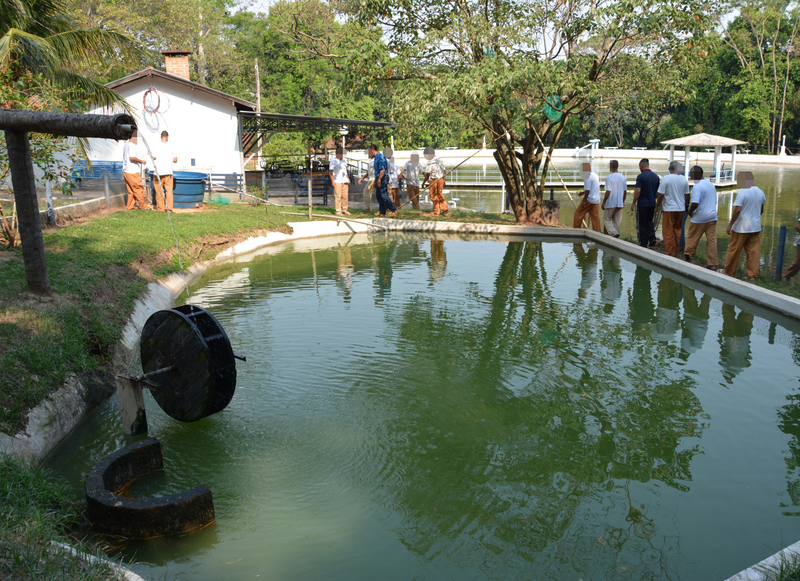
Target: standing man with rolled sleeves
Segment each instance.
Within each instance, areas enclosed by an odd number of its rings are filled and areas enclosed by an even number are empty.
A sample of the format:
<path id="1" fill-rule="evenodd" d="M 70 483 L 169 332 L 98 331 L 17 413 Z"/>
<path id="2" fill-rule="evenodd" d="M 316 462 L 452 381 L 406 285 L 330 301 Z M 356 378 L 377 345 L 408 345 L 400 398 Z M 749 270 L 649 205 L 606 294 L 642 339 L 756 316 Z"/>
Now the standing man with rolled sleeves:
<path id="1" fill-rule="evenodd" d="M 677 257 L 679 252 L 681 231 L 684 214 L 688 205 L 690 192 L 688 181 L 684 175 L 678 173 L 679 164 L 676 160 L 669 163 L 669 174 L 662 179 L 657 190 L 656 215 L 660 206 L 662 210 L 662 233 L 666 255 Z"/>
<path id="2" fill-rule="evenodd" d="M 175 156 L 174 151 L 169 143 L 169 135 L 166 130 L 161 132 L 161 142 L 156 149 L 155 166 L 158 178 L 154 183 L 156 191 L 156 205 L 158 211 L 173 211 L 173 164 L 177 162 L 177 156 Z M 163 195 L 159 185 L 159 181 L 164 190 Z M 165 197 L 166 199 L 166 209 L 165 206 Z"/>
<path id="3" fill-rule="evenodd" d="M 691 219 L 689 231 L 686 240 L 684 251 L 684 257 L 687 262 L 691 262 L 694 257 L 701 237 L 706 235 L 706 264 L 708 269 L 717 270 L 718 262 L 716 228 L 718 219 L 717 206 L 718 201 L 716 189 L 713 183 L 703 177 L 703 169 L 699 166 L 694 166 L 691 170 L 691 176 L 694 183 L 691 194 L 691 199 L 688 213 Z"/>
<path id="4" fill-rule="evenodd" d="M 123 175 L 128 195 L 126 210 L 133 210 L 137 204 L 140 210 L 146 210 L 150 209 L 145 196 L 141 175 L 142 167 L 146 164 L 145 157 L 138 145 L 138 132 L 134 131 L 131 137 L 125 144 L 123 150 Z"/>
<path id="5" fill-rule="evenodd" d="M 600 193 L 599 176 L 591 170 L 591 164 L 587 163 L 583 163 L 583 168 L 582 173 L 584 181 L 584 189 L 582 193 L 583 199 L 579 202 L 574 215 L 573 228 L 580 228 L 584 217 L 588 213 L 591 219 L 592 229 L 598 232 L 601 232 L 599 213 L 600 203 L 601 205 Z"/>
<path id="6" fill-rule="evenodd" d="M 761 241 L 761 218 L 766 200 L 764 192 L 754 184 L 754 177 L 751 171 L 741 171 L 737 177 L 737 181 L 742 189 L 738 190 L 733 212 L 727 231 L 730 236 L 730 242 L 727 250 L 725 268 L 719 271 L 734 277 L 736 272 L 740 254 L 743 248 L 746 255 L 746 280 L 754 280 L 757 276 L 759 268 Z"/>
<path id="7" fill-rule="evenodd" d="M 428 162 L 426 165 L 422 187 L 424 189 L 430 179 L 431 183 L 429 193 L 433 206 L 432 216 L 436 216 L 440 215 L 447 216 L 448 212 L 448 207 L 443 194 L 445 183 L 446 167 L 440 158 L 436 157 L 434 148 L 428 145 L 424 151 L 424 156 Z"/>
<path id="8" fill-rule="evenodd" d="M 609 166 L 610 172 L 605 181 L 605 196 L 601 206 L 604 211 L 604 227 L 605 233 L 613 237 L 619 238 L 620 234 L 623 210 L 627 193 L 627 180 L 618 170 L 619 162 L 616 160 L 611 160 Z"/>
<path id="9" fill-rule="evenodd" d="M 330 161 L 329 168 L 330 178 L 334 188 L 335 206 L 335 215 L 350 215 L 348 210 L 349 186 L 350 182 L 347 165 L 347 161 L 344 155 L 344 148 L 340 146 L 336 148 L 336 156 Z"/>

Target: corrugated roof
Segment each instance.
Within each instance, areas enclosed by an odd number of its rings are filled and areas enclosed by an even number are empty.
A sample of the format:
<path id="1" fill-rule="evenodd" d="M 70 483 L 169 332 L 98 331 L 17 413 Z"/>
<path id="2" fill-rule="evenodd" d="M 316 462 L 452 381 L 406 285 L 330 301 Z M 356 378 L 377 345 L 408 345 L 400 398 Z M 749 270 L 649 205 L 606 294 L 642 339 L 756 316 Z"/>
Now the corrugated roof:
<path id="1" fill-rule="evenodd" d="M 726 147 L 738 145 L 745 145 L 747 142 L 704 133 L 697 134 L 660 142 L 665 145 L 671 145 L 684 147 L 688 146 L 693 147 L 714 147 L 719 146 Z"/>
<path id="2" fill-rule="evenodd" d="M 232 102 L 238 111 L 246 110 L 255 111 L 256 104 L 244 100 L 191 81 L 179 76 L 157 70 L 151 67 L 142 70 L 122 78 L 106 84 L 107 87 L 114 89 L 142 78 L 151 77 L 159 78 L 180 84 L 189 87 L 193 90 L 201 91 Z"/>

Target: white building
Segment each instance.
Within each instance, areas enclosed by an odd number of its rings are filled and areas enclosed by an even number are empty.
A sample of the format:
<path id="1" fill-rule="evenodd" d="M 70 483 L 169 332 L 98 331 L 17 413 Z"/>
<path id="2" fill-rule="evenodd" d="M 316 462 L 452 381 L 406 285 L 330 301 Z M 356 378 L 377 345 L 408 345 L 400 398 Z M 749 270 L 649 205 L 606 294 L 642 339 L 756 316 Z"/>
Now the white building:
<path id="1" fill-rule="evenodd" d="M 164 51 L 167 73 L 149 67 L 106 85 L 124 97 L 136 117 L 139 133 L 151 145 L 159 142 L 161 132 L 166 130 L 179 160 L 174 169 L 219 174 L 243 174 L 242 133 L 238 112 L 255 112 L 256 105 L 189 80 L 189 51 Z M 121 161 L 124 142 L 104 139 L 89 139 L 91 151 L 89 155 L 92 160 Z M 89 112 L 103 114 L 108 110 L 96 108 Z"/>

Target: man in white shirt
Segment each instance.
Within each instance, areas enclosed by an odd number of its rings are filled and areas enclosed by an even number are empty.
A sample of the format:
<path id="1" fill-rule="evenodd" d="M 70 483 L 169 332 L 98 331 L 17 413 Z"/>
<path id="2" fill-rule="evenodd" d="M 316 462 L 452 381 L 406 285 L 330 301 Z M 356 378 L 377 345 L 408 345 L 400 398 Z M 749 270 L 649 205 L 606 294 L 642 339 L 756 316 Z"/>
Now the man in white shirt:
<path id="1" fill-rule="evenodd" d="M 605 181 L 605 195 L 601 207 L 604 211 L 604 225 L 605 233 L 614 237 L 619 238 L 621 229 L 622 213 L 627 192 L 627 182 L 625 177 L 618 170 L 618 160 L 612 160 L 609 164 L 610 172 Z"/>
<path id="2" fill-rule="evenodd" d="M 662 219 L 662 235 L 666 254 L 677 258 L 680 245 L 680 237 L 684 214 L 689 201 L 690 191 L 688 181 L 683 175 L 678 174 L 679 163 L 673 160 L 669 165 L 669 174 L 662 179 L 657 190 L 656 209 L 656 215 L 660 206 L 663 212 Z"/>
<path id="3" fill-rule="evenodd" d="M 389 166 L 390 188 L 394 204 L 399 207 L 401 205 L 400 200 L 400 186 L 399 182 L 402 176 L 403 170 L 395 162 L 394 156 L 389 159 Z"/>
<path id="4" fill-rule="evenodd" d="M 336 148 L 336 157 L 330 160 L 329 168 L 330 178 L 333 184 L 335 201 L 335 215 L 350 215 L 348 208 L 349 186 L 350 181 L 343 147 L 340 146 Z"/>
<path id="5" fill-rule="evenodd" d="M 448 212 L 448 206 L 443 194 L 445 183 L 446 168 L 442 160 L 435 155 L 435 151 L 433 147 L 429 146 L 424 149 L 424 155 L 427 161 L 422 188 L 425 188 L 429 180 L 431 181 L 429 193 L 433 206 L 432 216 L 437 216 L 441 213 L 442 216 L 447 216 Z"/>
<path id="6" fill-rule="evenodd" d="M 716 270 L 718 265 L 716 227 L 718 218 L 717 211 L 717 195 L 715 185 L 703 177 L 703 169 L 699 166 L 694 166 L 691 170 L 691 176 L 694 183 L 692 188 L 690 205 L 688 212 L 691 219 L 689 231 L 686 240 L 684 251 L 684 258 L 690 263 L 695 255 L 700 238 L 705 234 L 707 243 L 706 254 L 706 262 L 707 268 Z"/>
<path id="7" fill-rule="evenodd" d="M 146 162 L 144 158 L 145 156 L 138 145 L 138 132 L 134 131 L 129 141 L 126 142 L 123 149 L 123 175 L 128 194 L 126 208 L 131 211 L 137 204 L 140 210 L 146 210 L 150 209 L 146 199 L 141 177 L 141 168 Z"/>
<path id="8" fill-rule="evenodd" d="M 731 276 L 735 275 L 741 250 L 745 249 L 747 280 L 753 280 L 757 276 L 759 267 L 761 239 L 761 218 L 766 200 L 764 192 L 754 184 L 754 178 L 752 172 L 744 171 L 738 174 L 737 181 L 742 189 L 738 190 L 733 212 L 727 231 L 730 236 L 730 240 L 726 256 L 726 262 L 724 270 L 719 270 Z"/>
<path id="9" fill-rule="evenodd" d="M 415 153 L 410 156 L 410 161 L 406 163 L 403 169 L 403 176 L 406 181 L 407 194 L 412 205 L 412 209 L 420 209 L 419 197 L 420 185 L 420 177 L 421 167 L 418 154 Z"/>
<path id="10" fill-rule="evenodd" d="M 601 201 L 600 196 L 599 176 L 591 170 L 591 164 L 587 163 L 583 163 L 582 170 L 582 174 L 584 181 L 584 190 L 582 194 L 583 197 L 576 209 L 573 222 L 573 228 L 580 228 L 584 217 L 588 213 L 591 219 L 593 231 L 601 232 L 600 226 L 599 211 Z"/>
<path id="11" fill-rule="evenodd" d="M 156 194 L 156 205 L 158 211 L 165 211 L 165 204 L 164 200 L 166 196 L 166 209 L 172 212 L 173 206 L 173 164 L 177 162 L 177 158 L 172 147 L 169 143 L 169 135 L 166 130 L 161 132 L 161 142 L 157 147 L 155 153 L 155 167 L 158 177 L 154 183 Z M 164 190 L 163 194 L 159 182 Z"/>
<path id="12" fill-rule="evenodd" d="M 363 200 L 364 208 L 367 212 L 370 210 L 371 198 L 375 192 L 374 181 L 375 183 L 374 162 L 374 158 L 370 155 L 368 149 L 369 160 L 368 158 L 367 173 L 359 179 L 358 183 L 361 184 L 366 178 L 367 183 L 363 191 Z"/>

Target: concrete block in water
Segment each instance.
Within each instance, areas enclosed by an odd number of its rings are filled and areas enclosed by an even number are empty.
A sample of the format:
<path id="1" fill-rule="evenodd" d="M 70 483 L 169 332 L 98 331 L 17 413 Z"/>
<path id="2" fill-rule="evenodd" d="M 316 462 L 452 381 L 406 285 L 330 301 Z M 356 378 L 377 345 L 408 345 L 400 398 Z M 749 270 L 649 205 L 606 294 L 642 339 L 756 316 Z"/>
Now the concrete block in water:
<path id="1" fill-rule="evenodd" d="M 85 481 L 85 489 L 87 500 L 87 516 L 94 526 L 106 534 L 129 538 L 149 538 L 173 534 L 184 533 L 211 523 L 216 519 L 211 491 L 206 486 L 201 485 L 178 494 L 156 498 L 130 498 L 118 495 L 116 491 L 135 479 L 149 473 L 163 469 L 163 459 L 160 443 L 153 437 L 129 445 L 103 458 L 88 474 Z"/>

